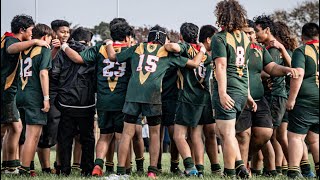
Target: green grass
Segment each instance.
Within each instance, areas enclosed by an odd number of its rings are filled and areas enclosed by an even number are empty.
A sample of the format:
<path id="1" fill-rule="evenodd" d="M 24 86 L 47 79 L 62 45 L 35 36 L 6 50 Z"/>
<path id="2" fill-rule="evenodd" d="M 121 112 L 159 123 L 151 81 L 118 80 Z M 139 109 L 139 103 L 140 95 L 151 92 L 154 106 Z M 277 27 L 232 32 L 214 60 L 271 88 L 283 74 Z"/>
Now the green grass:
<path id="1" fill-rule="evenodd" d="M 37 175 L 37 177 L 28 177 L 10 176 L 1 174 L 1 179 L 10 180 L 22 180 L 20 179 L 27 180 L 45 180 L 64 179 L 68 180 L 89 179 L 104 179 L 102 178 L 98 178 L 94 177 L 88 178 L 81 177 L 79 172 L 75 171 L 73 171 L 71 175 L 68 177 L 59 176 L 53 175 L 46 175 L 41 173 L 41 169 L 40 164 L 37 157 L 36 159 L 35 157 L 35 163 Z M 181 179 L 181 177 L 174 176 L 171 174 L 169 174 L 170 162 L 170 154 L 168 153 L 164 153 L 162 163 L 163 173 L 157 177 L 159 180 L 176 179 Z M 204 178 L 205 180 L 218 179 L 222 179 L 217 176 L 210 174 L 210 164 L 209 160 L 205 154 L 205 174 Z M 139 176 L 133 173 L 130 179 L 138 179 L 145 180 L 149 179 L 145 176 L 147 175 Z M 145 170 L 146 170 L 149 164 L 149 154 L 145 152 L 145 161 L 144 166 Z M 51 163 L 53 164 L 55 157 L 55 153 L 56 152 L 52 151 L 51 156 Z M 270 179 L 272 178 L 258 177 L 253 177 L 252 180 L 259 179 Z M 283 177 L 278 177 L 275 179 L 283 180 L 281 179 L 286 179 L 288 178 L 281 176 Z M 186 178 L 189 180 L 199 180 L 199 178 Z M 220 164 L 223 165 L 222 161 L 222 157 L 220 153 Z M 183 169 L 183 165 L 180 159 L 180 168 Z M 114 161 L 116 165 L 116 153 L 115 155 Z M 134 172 L 135 170 L 135 163 L 132 164 L 134 164 L 133 169 Z M 312 158 L 310 155 L 309 159 L 311 162 Z M 313 168 L 313 163 L 311 163 L 312 165 L 312 170 Z"/>

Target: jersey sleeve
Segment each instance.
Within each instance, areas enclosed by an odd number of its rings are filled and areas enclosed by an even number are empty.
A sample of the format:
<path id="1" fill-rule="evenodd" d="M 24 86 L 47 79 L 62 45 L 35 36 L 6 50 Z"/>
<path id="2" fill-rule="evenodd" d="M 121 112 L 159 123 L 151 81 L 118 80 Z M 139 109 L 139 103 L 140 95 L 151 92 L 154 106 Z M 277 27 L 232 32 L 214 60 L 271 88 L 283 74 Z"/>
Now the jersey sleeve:
<path id="1" fill-rule="evenodd" d="M 280 53 L 278 49 L 274 48 L 270 48 L 269 50 L 268 48 L 268 51 L 271 56 L 273 61 L 278 64 L 280 63 Z"/>
<path id="2" fill-rule="evenodd" d="M 263 55 L 263 66 L 265 66 L 272 62 L 273 61 L 271 56 L 269 52 L 265 49 L 267 48 L 263 48 L 263 53 L 262 51 Z"/>
<path id="3" fill-rule="evenodd" d="M 129 48 L 125 50 L 120 52 L 121 53 L 116 54 L 116 58 L 119 63 L 122 63 L 128 61 L 133 55 L 137 47 L 136 45 L 134 46 Z"/>
<path id="4" fill-rule="evenodd" d="M 43 47 L 42 48 L 42 57 L 39 68 L 40 71 L 46 69 L 50 70 L 52 67 L 52 58 L 50 49 Z"/>
<path id="5" fill-rule="evenodd" d="M 187 54 L 188 48 L 188 47 L 187 43 L 178 43 L 178 44 L 180 47 L 180 55 L 185 54 Z"/>
<path id="6" fill-rule="evenodd" d="M 188 58 L 186 58 L 182 56 L 181 56 L 178 54 L 173 54 L 169 56 L 170 62 L 172 66 L 185 67 L 188 61 Z"/>
<path id="7" fill-rule="evenodd" d="M 7 37 L 5 41 L 5 48 L 6 52 L 7 52 L 8 47 L 15 43 L 21 42 L 17 39 L 12 37 Z M 11 55 L 16 55 L 14 54 L 13 54 Z M 17 54 L 19 54 L 18 52 Z"/>
<path id="8" fill-rule="evenodd" d="M 216 60 L 214 59 L 221 57 L 225 57 L 225 58 L 227 57 L 227 53 L 226 46 L 222 38 L 218 36 L 213 36 L 211 44 L 212 54 L 212 60 Z"/>
<path id="9" fill-rule="evenodd" d="M 97 57 L 99 53 L 99 48 L 100 50 L 101 45 L 96 45 L 98 46 L 94 46 L 87 49 L 81 52 L 80 51 L 80 55 L 85 63 L 86 64 L 94 64 L 96 61 Z"/>
<path id="10" fill-rule="evenodd" d="M 305 58 L 304 54 L 301 49 L 297 49 L 293 52 L 292 59 L 292 63 L 291 61 L 292 68 L 300 68 L 305 69 Z"/>

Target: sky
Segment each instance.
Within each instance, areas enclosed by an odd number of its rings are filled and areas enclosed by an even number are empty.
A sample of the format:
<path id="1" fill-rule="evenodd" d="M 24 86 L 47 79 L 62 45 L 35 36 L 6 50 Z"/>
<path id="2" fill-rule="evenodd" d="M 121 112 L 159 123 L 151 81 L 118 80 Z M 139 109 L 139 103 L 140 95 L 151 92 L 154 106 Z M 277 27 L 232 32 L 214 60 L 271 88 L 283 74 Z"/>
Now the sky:
<path id="1" fill-rule="evenodd" d="M 10 31 L 10 23 L 13 17 L 18 14 L 26 14 L 31 15 L 36 22 L 50 25 L 51 21 L 58 19 L 62 19 L 66 20 L 74 25 L 78 25 L 90 28 L 94 27 L 94 25 L 98 25 L 101 21 L 110 22 L 113 18 L 117 17 L 117 1 L 119 1 L 119 15 L 127 20 L 132 26 L 152 26 L 158 24 L 169 29 L 179 30 L 180 25 L 185 22 L 191 22 L 200 26 L 208 24 L 215 25 L 216 21 L 214 10 L 216 5 L 219 0 L 163 0 L 159 1 L 151 0 L 1 0 L 1 35 L 6 31 Z M 238 0 L 244 6 L 247 11 L 248 19 L 264 13 L 269 14 L 276 10 L 290 10 L 297 6 L 303 0 Z M 37 1 L 37 19 L 35 16 L 36 13 L 35 8 Z"/>

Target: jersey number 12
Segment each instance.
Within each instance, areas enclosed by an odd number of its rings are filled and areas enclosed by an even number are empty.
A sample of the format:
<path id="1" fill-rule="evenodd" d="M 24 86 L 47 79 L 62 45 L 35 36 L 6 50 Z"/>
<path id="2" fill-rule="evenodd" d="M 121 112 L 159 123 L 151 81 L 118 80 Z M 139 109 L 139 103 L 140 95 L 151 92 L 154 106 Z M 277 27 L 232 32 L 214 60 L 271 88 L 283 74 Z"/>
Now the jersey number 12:
<path id="1" fill-rule="evenodd" d="M 23 77 L 28 77 L 32 76 L 32 71 L 30 70 L 32 66 L 32 59 L 29 57 L 24 60 L 21 60 L 20 63 L 20 76 Z M 23 69 L 23 64 L 27 64 L 28 65 L 24 68 Z"/>

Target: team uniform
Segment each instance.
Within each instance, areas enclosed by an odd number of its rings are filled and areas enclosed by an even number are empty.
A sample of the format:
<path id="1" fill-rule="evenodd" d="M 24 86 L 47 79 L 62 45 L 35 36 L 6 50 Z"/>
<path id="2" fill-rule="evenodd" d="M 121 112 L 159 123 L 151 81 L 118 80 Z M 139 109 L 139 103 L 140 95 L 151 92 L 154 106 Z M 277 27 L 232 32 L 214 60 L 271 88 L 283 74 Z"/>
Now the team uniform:
<path id="1" fill-rule="evenodd" d="M 124 113 L 138 118 L 141 112 L 143 116 L 150 117 L 154 117 L 162 115 L 162 104 L 161 100 L 162 82 L 164 76 L 167 70 L 172 66 L 178 66 L 182 67 L 186 66 L 188 59 L 177 55 L 172 54 L 167 52 L 164 47 L 158 44 L 146 43 L 141 43 L 136 45 L 117 55 L 117 59 L 119 63 L 121 63 L 129 60 L 131 62 L 131 66 L 132 74 L 128 86 L 127 94 L 124 107 L 123 108 Z M 160 124 L 161 119 L 155 118 L 148 119 L 148 124 L 152 126 Z M 130 120 L 127 119 L 128 123 L 136 123 L 137 118 L 133 118 Z"/>
<path id="2" fill-rule="evenodd" d="M 210 95 L 209 86 L 209 81 L 211 70 L 211 66 L 210 64 L 212 60 L 208 55 L 205 55 L 200 64 L 198 68 L 194 69 L 182 68 L 179 69 L 179 91 L 176 121 L 175 123 L 181 125 L 189 127 L 195 127 L 198 125 L 210 124 L 214 123 L 213 114 Z M 180 45 L 181 50 L 180 52 L 181 56 L 186 57 L 192 59 L 199 53 L 200 47 L 194 44 L 183 43 L 178 45 Z"/>
<path id="3" fill-rule="evenodd" d="M 215 111 L 215 119 L 224 120 L 229 120 L 236 119 L 240 114 L 246 103 L 248 94 L 248 82 L 247 65 L 249 57 L 250 49 L 250 42 L 247 36 L 243 33 L 242 31 L 238 38 L 234 32 L 230 33 L 225 31 L 221 31 L 213 36 L 211 44 L 212 50 L 212 59 L 215 60 L 216 58 L 223 57 L 227 59 L 227 66 L 226 70 L 227 74 L 227 93 L 235 102 L 234 107 L 230 110 L 224 109 L 220 103 L 220 100 L 218 92 L 218 83 L 214 78 L 214 91 L 218 93 L 213 93 L 213 104 Z"/>
<path id="4" fill-rule="evenodd" d="M 12 33 L 5 33 L 1 39 L 1 124 L 6 124 L 19 121 L 19 113 L 16 104 L 16 97 L 18 82 L 19 75 L 18 66 L 19 53 L 15 54 L 7 54 L 7 50 L 9 46 L 15 43 L 20 42 L 20 40 L 14 37 Z"/>
<path id="5" fill-rule="evenodd" d="M 289 111 L 288 119 L 289 117 L 288 131 L 299 134 L 307 134 L 309 130 L 315 133 L 319 134 L 319 41 L 312 41 L 298 48 L 294 51 L 292 59 L 292 68 L 300 68 L 304 69 L 305 73 L 301 87 L 297 96 L 295 105 L 292 111 Z"/>
<path id="6" fill-rule="evenodd" d="M 279 127 L 283 119 L 286 110 L 287 94 L 285 77 L 283 76 L 281 77 L 271 77 L 272 86 L 272 90 L 270 90 L 265 84 L 265 96 L 269 103 L 270 108 L 272 117 L 273 119 L 273 126 L 275 127 Z M 266 48 L 270 54 L 274 62 L 280 65 L 284 66 L 284 62 L 280 51 L 274 47 L 266 47 Z"/>
<path id="7" fill-rule="evenodd" d="M 248 66 L 249 74 L 249 82 L 250 92 L 252 97 L 257 105 L 257 111 L 253 112 L 248 107 L 244 108 L 237 121 L 236 126 L 237 133 L 242 132 L 246 130 L 251 127 L 259 127 L 272 128 L 273 126 L 272 122 L 272 118 L 269 106 L 267 101 L 264 96 L 264 89 L 261 78 L 261 72 L 265 66 L 272 62 L 272 58 L 268 51 L 263 47 L 261 45 L 252 43 L 250 46 L 250 54 Z"/>
<path id="8" fill-rule="evenodd" d="M 177 103 L 178 95 L 178 87 L 177 83 L 178 77 L 178 69 L 179 68 L 171 66 L 167 71 L 163 79 L 162 89 L 163 89 L 161 98 L 162 104 L 162 113 L 161 124 L 164 126 L 170 126 L 174 125 L 175 121 Z"/>
<path id="9" fill-rule="evenodd" d="M 285 78 L 286 86 L 287 97 L 289 97 L 290 87 L 290 76 L 286 76 Z M 282 120 L 283 123 L 288 123 L 288 111 L 286 111 Z M 290 57 L 292 58 L 293 51 L 292 53 L 292 51 L 287 49 L 287 51 Z"/>
<path id="10" fill-rule="evenodd" d="M 109 61 L 105 45 L 101 44 L 83 51 L 80 54 L 86 64 L 90 64 L 94 63 L 96 65 L 97 73 L 97 102 L 96 106 L 98 115 L 98 122 L 101 134 L 105 134 L 117 132 L 118 133 L 122 133 L 123 127 L 123 121 L 124 115 L 122 111 L 125 100 L 128 83 L 129 79 L 131 75 L 130 62 L 121 62 L 123 63 Z M 114 44 L 113 46 L 117 54 L 123 51 L 128 47 L 124 44 Z"/>

